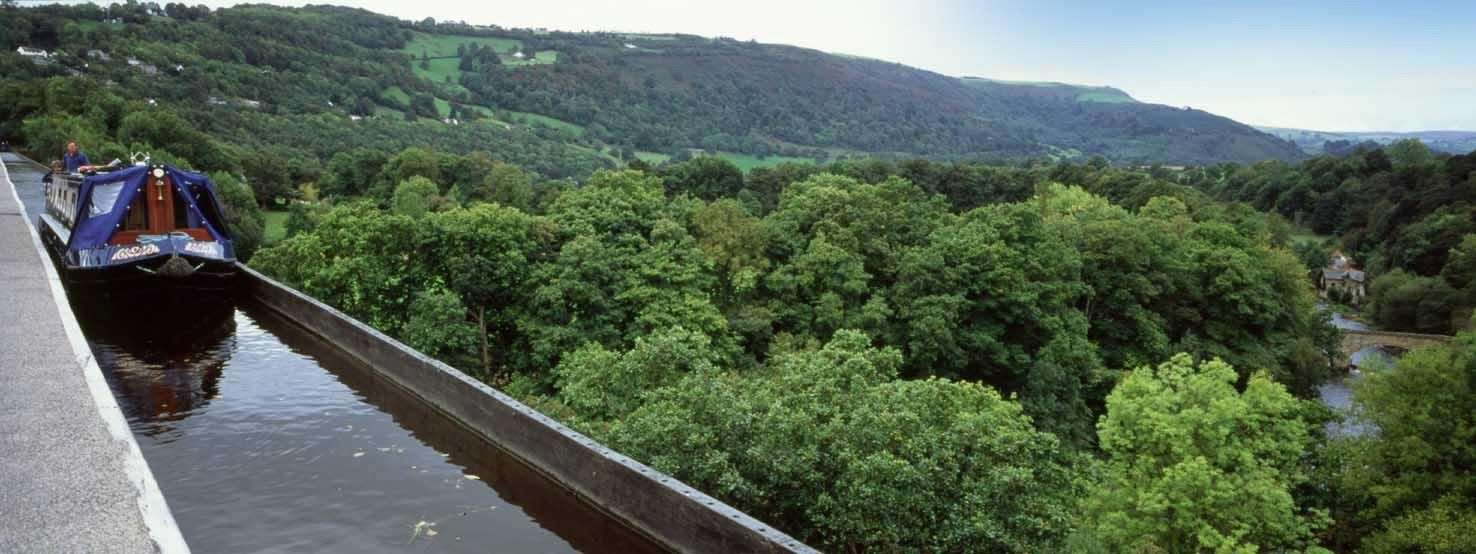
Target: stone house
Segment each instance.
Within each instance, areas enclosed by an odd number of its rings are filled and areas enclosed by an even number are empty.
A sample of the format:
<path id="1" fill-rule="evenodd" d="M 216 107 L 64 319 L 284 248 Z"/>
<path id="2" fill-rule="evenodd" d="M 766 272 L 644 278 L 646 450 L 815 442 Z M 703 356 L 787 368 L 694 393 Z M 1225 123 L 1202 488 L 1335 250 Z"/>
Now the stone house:
<path id="1" fill-rule="evenodd" d="M 1339 251 L 1335 251 L 1332 255 L 1328 266 L 1323 268 L 1319 284 L 1319 295 L 1326 299 L 1336 290 L 1351 304 L 1360 304 L 1366 296 L 1366 273 L 1354 268 L 1352 260 Z"/>

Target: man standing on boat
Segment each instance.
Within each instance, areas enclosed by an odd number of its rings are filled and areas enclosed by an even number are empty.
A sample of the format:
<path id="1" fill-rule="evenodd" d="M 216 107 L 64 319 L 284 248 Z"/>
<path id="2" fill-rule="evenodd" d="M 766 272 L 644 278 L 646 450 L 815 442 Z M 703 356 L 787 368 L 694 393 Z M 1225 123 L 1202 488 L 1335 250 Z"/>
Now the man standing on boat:
<path id="1" fill-rule="evenodd" d="M 69 173 L 75 173 L 79 172 L 81 168 L 91 165 L 85 153 L 81 152 L 76 142 L 72 141 L 67 143 L 63 159 L 66 171 Z"/>

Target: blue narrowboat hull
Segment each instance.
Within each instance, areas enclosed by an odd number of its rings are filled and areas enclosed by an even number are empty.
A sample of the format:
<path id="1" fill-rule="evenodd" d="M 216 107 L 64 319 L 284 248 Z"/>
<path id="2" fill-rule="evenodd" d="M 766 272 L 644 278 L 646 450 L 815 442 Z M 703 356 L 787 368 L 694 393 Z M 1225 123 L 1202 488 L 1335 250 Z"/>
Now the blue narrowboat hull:
<path id="1" fill-rule="evenodd" d="M 156 293 L 167 295 L 174 292 L 230 292 L 234 286 L 237 268 L 229 243 L 173 238 L 146 244 L 112 246 L 79 252 L 68 252 L 65 241 L 44 218 L 39 225 L 43 242 L 52 256 L 66 284 L 77 289 L 102 292 L 115 291 L 122 293 L 145 295 Z"/>

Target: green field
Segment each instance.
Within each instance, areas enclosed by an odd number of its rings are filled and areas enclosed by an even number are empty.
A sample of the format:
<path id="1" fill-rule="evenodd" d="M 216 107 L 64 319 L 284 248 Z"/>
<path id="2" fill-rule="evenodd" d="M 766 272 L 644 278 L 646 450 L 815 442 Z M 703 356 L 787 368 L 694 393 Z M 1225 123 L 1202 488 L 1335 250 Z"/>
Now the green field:
<path id="1" fill-rule="evenodd" d="M 416 75 L 442 85 L 460 87 L 459 82 L 462 72 L 459 67 L 460 59 L 454 58 L 436 58 L 428 60 L 429 69 L 423 68 L 421 60 L 412 60 L 412 67 Z M 509 55 L 500 55 L 503 64 L 510 67 L 517 67 L 555 63 L 558 58 L 558 51 L 540 51 L 532 59 L 518 59 Z"/>
<path id="2" fill-rule="evenodd" d="M 416 75 L 436 83 L 445 84 L 454 84 L 459 83 L 461 72 L 459 68 L 460 59 L 456 58 L 439 58 L 428 60 L 429 69 L 423 68 L 421 60 L 412 60 L 412 67 Z M 447 77 L 451 78 L 448 82 Z"/>
<path id="3" fill-rule="evenodd" d="M 749 154 L 743 154 L 723 152 L 715 154 L 729 161 L 740 168 L 745 173 L 757 167 L 772 167 L 786 162 L 813 164 L 814 160 L 807 158 L 780 156 L 769 156 L 762 158 Z"/>
<path id="4" fill-rule="evenodd" d="M 385 89 L 382 94 L 385 98 L 397 101 L 407 105 L 409 104 L 411 99 L 408 93 L 398 86 L 392 86 Z"/>
<path id="5" fill-rule="evenodd" d="M 732 163 L 745 173 L 755 168 L 776 166 L 783 163 L 798 163 L 811 164 L 815 163 L 813 159 L 807 158 L 784 156 L 771 156 L 760 158 L 756 155 L 725 152 L 711 154 L 722 158 Z M 666 162 L 671 159 L 670 155 L 661 153 L 645 151 L 635 151 L 636 157 L 641 160 L 653 165 L 658 165 Z"/>
<path id="6" fill-rule="evenodd" d="M 264 221 L 264 230 L 263 243 L 268 245 L 273 244 L 285 238 L 286 234 L 286 223 L 289 217 L 289 212 L 283 211 L 268 210 L 262 212 Z"/>
<path id="7" fill-rule="evenodd" d="M 637 158 L 647 163 L 654 165 L 658 165 L 665 162 L 670 159 L 671 156 L 665 154 L 643 151 L 636 151 L 635 154 Z"/>
<path id="8" fill-rule="evenodd" d="M 1319 235 L 1314 233 L 1309 230 L 1302 229 L 1298 229 L 1288 236 L 1288 241 L 1291 245 L 1303 242 L 1313 242 L 1319 244 L 1325 243 L 1334 237 L 1326 235 Z"/>
<path id="9" fill-rule="evenodd" d="M 509 53 L 521 48 L 521 41 L 515 39 L 495 37 L 481 37 L 457 35 L 444 35 L 415 32 L 412 38 L 401 51 L 410 55 L 418 60 L 423 53 L 433 58 L 440 57 L 456 57 L 458 46 L 469 43 L 476 43 L 483 47 L 491 47 L 499 53 Z"/>
<path id="10" fill-rule="evenodd" d="M 459 66 L 460 60 L 456 57 L 458 47 L 470 43 L 478 44 L 485 48 L 489 47 L 496 51 L 504 64 L 513 67 L 553 63 L 558 60 L 558 51 L 539 51 L 531 58 L 521 60 L 510 55 L 522 48 L 522 42 L 516 39 L 495 37 L 482 37 L 459 35 L 441 35 L 416 32 L 411 39 L 400 51 L 410 56 L 412 68 L 417 76 L 439 83 L 455 83 L 459 81 L 461 73 Z M 421 56 L 429 56 L 428 68 L 422 68 Z"/>
<path id="11" fill-rule="evenodd" d="M 510 121 L 514 123 L 530 125 L 539 125 L 567 131 L 572 133 L 576 136 L 583 136 L 585 130 L 582 126 L 545 115 L 528 112 L 508 111 Z"/>
<path id="12" fill-rule="evenodd" d="M 383 91 L 382 96 L 386 98 L 398 101 L 408 105 L 411 100 L 410 95 L 400 87 L 396 86 L 391 86 Z M 450 103 L 439 97 L 434 98 L 436 108 L 440 117 L 445 117 L 449 115 L 450 111 Z M 403 116 L 403 112 L 381 106 L 376 106 L 376 116 L 386 112 L 392 112 Z"/>

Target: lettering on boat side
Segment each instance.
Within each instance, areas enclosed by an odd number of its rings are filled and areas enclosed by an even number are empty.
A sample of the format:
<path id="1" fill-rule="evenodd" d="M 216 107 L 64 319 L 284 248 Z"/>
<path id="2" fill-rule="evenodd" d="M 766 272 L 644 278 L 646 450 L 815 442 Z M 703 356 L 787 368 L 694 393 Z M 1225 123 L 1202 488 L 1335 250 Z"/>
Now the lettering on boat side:
<path id="1" fill-rule="evenodd" d="M 185 244 L 184 251 L 217 258 L 221 257 L 221 247 L 217 242 L 193 241 Z"/>
<path id="2" fill-rule="evenodd" d="M 111 261 L 118 261 L 160 253 L 158 246 L 151 244 L 145 244 L 126 247 L 115 251 L 111 257 Z"/>

